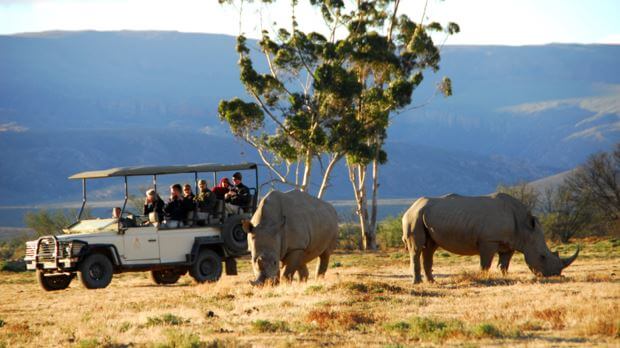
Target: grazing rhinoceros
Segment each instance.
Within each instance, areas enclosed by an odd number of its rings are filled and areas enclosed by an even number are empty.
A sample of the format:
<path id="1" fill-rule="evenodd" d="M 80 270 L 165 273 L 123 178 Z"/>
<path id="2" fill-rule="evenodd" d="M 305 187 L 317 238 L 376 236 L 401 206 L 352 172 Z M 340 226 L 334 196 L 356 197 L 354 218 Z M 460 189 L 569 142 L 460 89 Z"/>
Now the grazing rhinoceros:
<path id="1" fill-rule="evenodd" d="M 548 248 L 539 222 L 521 202 L 507 194 L 499 193 L 493 195 L 478 197 L 467 197 L 453 194 L 437 198 L 419 198 L 407 211 L 402 218 L 403 240 L 410 253 L 410 261 L 415 283 L 421 282 L 420 257 L 422 253 L 425 273 L 428 281 L 434 281 L 432 274 L 433 255 L 438 246 L 452 253 L 463 255 L 472 255 L 479 254 L 481 268 L 486 271 L 490 268 L 494 254 L 499 253 L 499 266 L 503 273 L 507 272 L 510 260 L 515 250 L 523 253 L 528 267 L 537 275 L 549 276 L 560 275 L 561 271 L 575 260 L 579 252 L 579 248 L 574 255 L 567 259 L 560 258 L 557 252 L 551 252 Z"/>
<path id="2" fill-rule="evenodd" d="M 330 256 L 336 246 L 338 233 L 338 223 L 336 210 L 330 204 L 297 190 L 285 192 L 272 191 L 263 198 L 251 220 L 243 223 L 244 229 L 248 234 L 248 244 L 251 252 L 253 266 L 256 278 L 251 284 L 262 285 L 266 280 L 276 284 L 280 281 L 279 262 L 284 269 L 282 276 L 288 281 L 292 281 L 295 271 L 299 274 L 300 280 L 305 281 L 308 277 L 307 263 L 315 258 L 321 257 L 316 271 L 318 277 L 323 276 L 327 270 Z"/>

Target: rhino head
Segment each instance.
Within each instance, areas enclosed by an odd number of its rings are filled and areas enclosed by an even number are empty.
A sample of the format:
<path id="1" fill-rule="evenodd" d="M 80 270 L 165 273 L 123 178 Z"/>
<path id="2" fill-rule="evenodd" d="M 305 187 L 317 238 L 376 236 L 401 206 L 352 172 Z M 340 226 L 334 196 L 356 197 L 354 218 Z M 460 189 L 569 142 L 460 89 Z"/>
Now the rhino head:
<path id="1" fill-rule="evenodd" d="M 561 258 L 557 252 L 552 252 L 546 244 L 543 232 L 539 222 L 536 218 L 528 214 L 528 220 L 525 227 L 520 231 L 521 247 L 520 251 L 524 254 L 526 262 L 531 271 L 537 275 L 541 275 L 546 277 L 551 276 L 559 276 L 564 268 L 568 267 L 577 257 L 579 253 L 579 247 L 574 255 L 568 258 Z"/>
<path id="2" fill-rule="evenodd" d="M 265 283 L 275 285 L 279 284 L 279 264 L 281 256 L 281 247 L 282 243 L 281 238 L 282 234 L 281 230 L 283 223 L 271 223 L 264 221 L 255 225 L 251 222 L 246 220 L 243 223 L 243 227 L 248 237 L 248 245 L 251 252 L 253 269 L 256 279 L 250 283 L 255 286 L 263 286 Z"/>

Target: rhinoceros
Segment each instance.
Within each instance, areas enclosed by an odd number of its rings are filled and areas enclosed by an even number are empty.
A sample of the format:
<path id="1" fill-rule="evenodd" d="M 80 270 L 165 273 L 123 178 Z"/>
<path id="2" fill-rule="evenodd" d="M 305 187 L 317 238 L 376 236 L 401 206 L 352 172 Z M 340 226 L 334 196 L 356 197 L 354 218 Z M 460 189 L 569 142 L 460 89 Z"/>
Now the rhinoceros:
<path id="1" fill-rule="evenodd" d="M 294 190 L 286 192 L 274 191 L 267 194 L 260 202 L 251 220 L 242 222 L 244 229 L 248 235 L 248 244 L 251 252 L 253 268 L 256 278 L 251 284 L 256 285 L 262 285 L 267 281 L 277 284 L 280 277 L 279 264 L 282 263 L 283 270 L 282 275 L 286 281 L 291 281 L 296 271 L 301 281 L 307 280 L 309 273 L 306 264 L 316 258 L 320 258 L 316 271 L 317 277 L 322 277 L 327 270 L 330 256 L 336 246 L 338 233 L 338 223 L 337 214 L 333 206 L 304 192 Z"/>
<path id="2" fill-rule="evenodd" d="M 526 263 L 533 273 L 544 276 L 558 275 L 578 257 L 579 248 L 572 257 L 565 259 L 560 258 L 557 252 L 551 252 L 545 242 L 544 236 L 539 222 L 521 202 L 508 194 L 497 193 L 487 196 L 469 197 L 452 194 L 437 198 L 429 198 L 423 197 L 415 201 L 402 217 L 403 241 L 410 254 L 410 262 L 415 283 L 421 282 L 420 255 L 423 255 L 424 269 L 428 281 L 433 282 L 432 268 L 434 251 L 439 247 L 458 255 L 480 255 L 480 265 L 483 271 L 487 271 L 491 265 L 494 254 L 499 253 L 499 267 L 504 274 L 508 271 L 509 263 L 515 250 L 524 254 Z"/>

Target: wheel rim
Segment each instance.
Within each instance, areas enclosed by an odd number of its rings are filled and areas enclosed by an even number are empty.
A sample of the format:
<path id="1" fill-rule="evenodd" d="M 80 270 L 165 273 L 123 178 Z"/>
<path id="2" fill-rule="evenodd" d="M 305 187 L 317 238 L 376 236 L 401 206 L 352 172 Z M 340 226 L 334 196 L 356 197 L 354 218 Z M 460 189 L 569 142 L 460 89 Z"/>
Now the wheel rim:
<path id="1" fill-rule="evenodd" d="M 243 229 L 241 225 L 236 225 L 232 232 L 233 239 L 238 242 L 242 242 L 246 240 L 247 239 L 247 235 L 245 231 Z"/>
<path id="2" fill-rule="evenodd" d="M 89 269 L 89 275 L 92 279 L 99 280 L 103 277 L 104 273 L 104 270 L 102 265 L 98 263 L 94 263 Z"/>
<path id="3" fill-rule="evenodd" d="M 201 274 L 207 276 L 211 275 L 214 271 L 216 266 L 214 260 L 207 258 L 200 263 L 200 270 Z"/>

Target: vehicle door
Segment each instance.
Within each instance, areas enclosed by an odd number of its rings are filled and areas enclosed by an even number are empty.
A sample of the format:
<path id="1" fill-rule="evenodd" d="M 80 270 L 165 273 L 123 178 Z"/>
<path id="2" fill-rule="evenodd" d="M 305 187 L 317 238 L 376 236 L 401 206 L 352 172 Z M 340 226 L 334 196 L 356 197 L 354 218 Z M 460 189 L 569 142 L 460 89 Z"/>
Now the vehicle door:
<path id="1" fill-rule="evenodd" d="M 126 229 L 123 235 L 124 249 L 124 255 L 121 256 L 127 264 L 160 263 L 159 242 L 158 233 L 156 227 L 152 226 L 141 226 L 139 227 L 131 227 Z"/>

